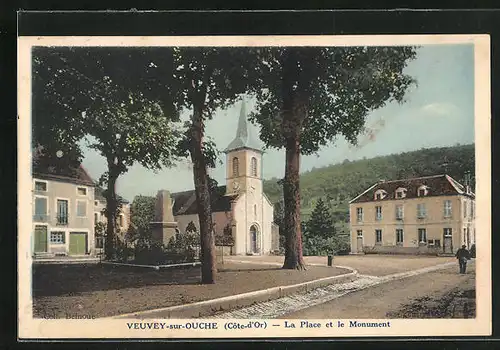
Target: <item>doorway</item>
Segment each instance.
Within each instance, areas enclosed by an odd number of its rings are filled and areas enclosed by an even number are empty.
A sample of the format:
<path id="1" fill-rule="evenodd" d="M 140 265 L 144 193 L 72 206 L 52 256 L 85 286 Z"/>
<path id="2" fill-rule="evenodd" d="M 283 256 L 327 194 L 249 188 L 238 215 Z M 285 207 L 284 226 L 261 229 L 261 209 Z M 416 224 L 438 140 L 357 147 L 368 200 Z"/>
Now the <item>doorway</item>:
<path id="1" fill-rule="evenodd" d="M 443 245 L 443 250 L 445 254 L 452 254 L 453 252 L 452 240 L 452 236 L 448 236 L 446 235 L 444 236 Z"/>
<path id="2" fill-rule="evenodd" d="M 256 254 L 260 253 L 259 252 L 259 240 L 258 229 L 255 224 L 250 227 L 250 238 L 251 246 L 250 244 L 251 252 L 251 253 Z"/>
<path id="3" fill-rule="evenodd" d="M 359 253 L 363 253 L 363 231 L 361 230 L 357 230 L 357 239 L 356 252 Z"/>

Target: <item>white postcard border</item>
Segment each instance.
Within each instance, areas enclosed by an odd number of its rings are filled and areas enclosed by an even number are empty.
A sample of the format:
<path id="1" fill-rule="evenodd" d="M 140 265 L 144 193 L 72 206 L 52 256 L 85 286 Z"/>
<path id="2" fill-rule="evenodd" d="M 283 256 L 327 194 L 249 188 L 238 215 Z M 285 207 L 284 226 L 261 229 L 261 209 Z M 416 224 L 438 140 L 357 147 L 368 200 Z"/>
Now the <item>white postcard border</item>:
<path id="1" fill-rule="evenodd" d="M 475 48 L 475 122 L 476 188 L 476 237 L 478 254 L 476 261 L 476 287 L 477 315 L 475 319 L 379 320 L 356 320 L 362 322 L 390 322 L 392 327 L 382 328 L 323 327 L 319 329 L 297 328 L 292 330 L 284 328 L 284 320 L 253 320 L 268 323 L 266 328 L 226 330 L 224 326 L 233 320 L 197 319 L 196 322 L 218 323 L 218 330 L 183 330 L 169 331 L 158 329 L 134 329 L 134 324 L 130 329 L 130 323 L 142 321 L 137 319 L 51 320 L 33 319 L 31 296 L 31 245 L 32 215 L 18 215 L 18 308 L 19 312 L 18 337 L 24 339 L 83 338 L 264 338 L 283 337 L 369 337 L 388 336 L 409 337 L 487 335 L 491 334 L 492 303 L 491 296 L 491 187 L 490 93 L 490 35 L 346 35 L 338 36 L 322 35 L 318 36 L 204 36 L 142 37 L 47 37 L 25 36 L 18 39 L 18 213 L 32 213 L 32 194 L 30 142 L 31 134 L 31 47 L 36 46 L 275 46 L 341 46 L 416 45 L 473 44 Z M 146 321 L 173 324 L 187 324 L 194 321 L 167 319 Z M 308 320 L 324 324 L 330 320 Z M 236 320 L 240 323 L 247 323 L 252 320 Z M 349 324 L 349 320 L 332 320 Z M 272 327 L 271 324 L 281 324 L 281 327 Z"/>

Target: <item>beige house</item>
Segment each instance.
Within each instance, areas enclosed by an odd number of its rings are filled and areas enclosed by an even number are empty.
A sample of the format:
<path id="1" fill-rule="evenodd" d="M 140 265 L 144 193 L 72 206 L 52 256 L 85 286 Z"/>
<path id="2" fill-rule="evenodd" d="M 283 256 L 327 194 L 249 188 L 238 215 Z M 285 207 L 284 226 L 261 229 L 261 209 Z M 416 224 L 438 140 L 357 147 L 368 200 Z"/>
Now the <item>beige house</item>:
<path id="1" fill-rule="evenodd" d="M 235 138 L 225 150 L 226 156 L 226 185 L 215 188 L 211 195 L 211 206 L 215 235 L 222 236 L 228 232 L 233 236 L 234 244 L 228 253 L 234 255 L 250 254 L 255 255 L 267 254 L 279 250 L 279 235 L 277 226 L 273 222 L 273 205 L 263 191 L 262 176 L 262 151 L 258 144 L 252 136 L 248 127 L 244 102 L 241 108 L 239 123 Z M 169 215 L 169 220 L 165 219 L 164 227 L 170 226 L 169 230 L 165 229 L 162 238 L 164 244 L 168 242 L 174 232 L 183 233 L 192 221 L 199 233 L 199 224 L 195 191 L 191 190 L 171 194 L 172 215 L 161 214 L 164 218 Z M 156 209 L 162 211 L 162 207 Z M 160 199 L 159 203 L 163 203 Z"/>
<path id="2" fill-rule="evenodd" d="M 117 218 L 117 229 L 119 230 L 119 234 L 118 238 L 123 241 L 128 230 L 130 225 L 130 204 L 126 199 L 119 197 L 122 205 L 120 212 Z M 98 223 L 99 222 L 106 224 L 107 222 L 107 218 L 105 214 L 106 202 L 102 189 L 97 186 L 95 190 L 94 209 L 94 222 Z M 101 237 L 97 237 L 96 240 L 96 248 L 101 249 L 103 248 L 103 241 Z"/>
<path id="3" fill-rule="evenodd" d="M 351 251 L 355 253 L 449 254 L 455 253 L 464 243 L 469 249 L 475 242 L 475 196 L 468 185 L 463 186 L 448 175 L 438 175 L 434 176 L 392 181 L 382 181 L 375 184 L 357 197 L 350 201 L 350 217 Z"/>
<path id="4" fill-rule="evenodd" d="M 77 257 L 78 256 L 94 255 L 94 219 L 93 212 L 95 184 L 82 166 L 74 171 L 64 175 L 33 169 L 33 227 L 32 250 L 34 258 L 64 255 Z"/>

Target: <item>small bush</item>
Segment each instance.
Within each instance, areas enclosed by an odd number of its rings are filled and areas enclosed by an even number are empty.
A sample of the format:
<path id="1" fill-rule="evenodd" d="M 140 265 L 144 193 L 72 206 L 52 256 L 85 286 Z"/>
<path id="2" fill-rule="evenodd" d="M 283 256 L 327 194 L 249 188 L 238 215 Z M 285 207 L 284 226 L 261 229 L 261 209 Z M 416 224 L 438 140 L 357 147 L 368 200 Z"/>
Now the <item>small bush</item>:
<path id="1" fill-rule="evenodd" d="M 141 240 L 137 242 L 134 251 L 135 258 L 134 261 L 139 264 L 153 265 L 157 265 L 164 264 L 165 257 L 163 245 L 159 242 L 149 242 L 145 240 Z"/>
<path id="2" fill-rule="evenodd" d="M 169 256 L 172 261 L 181 262 L 192 262 L 196 260 L 198 254 L 197 253 L 199 245 L 199 236 L 196 232 L 188 231 L 183 234 L 177 234 L 176 237 L 172 237 L 172 238 L 165 249 L 165 253 Z"/>
<path id="3" fill-rule="evenodd" d="M 349 254 L 350 250 L 350 245 L 346 238 L 340 237 L 331 237 L 325 238 L 314 236 L 309 236 L 304 234 L 303 249 L 303 254 L 306 256 L 323 256 L 332 254 L 335 255 L 344 255 Z"/>
<path id="4" fill-rule="evenodd" d="M 218 246 L 234 246 L 234 239 L 232 235 L 228 235 L 224 234 L 225 235 L 215 235 L 215 245 Z"/>

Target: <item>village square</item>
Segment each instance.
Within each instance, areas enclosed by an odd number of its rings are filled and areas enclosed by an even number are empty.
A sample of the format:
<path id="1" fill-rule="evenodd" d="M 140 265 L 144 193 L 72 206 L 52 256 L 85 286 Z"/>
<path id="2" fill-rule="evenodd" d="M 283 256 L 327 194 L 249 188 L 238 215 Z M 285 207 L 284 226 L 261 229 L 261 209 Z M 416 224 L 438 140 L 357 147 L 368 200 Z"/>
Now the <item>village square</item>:
<path id="1" fill-rule="evenodd" d="M 449 74 L 468 65 L 468 48 L 422 49 L 404 47 L 360 50 L 287 49 L 265 52 L 214 49 L 186 51 L 110 50 L 40 48 L 33 51 L 34 85 L 32 168 L 32 220 L 31 243 L 33 314 L 34 318 L 284 318 L 288 319 L 353 318 L 475 318 L 475 295 L 476 221 L 474 115 L 465 115 L 463 124 L 443 122 L 446 128 L 454 125 L 456 136 L 441 142 L 418 143 L 430 131 L 426 128 L 396 126 L 405 93 L 411 102 L 435 82 L 418 68 L 439 54 L 464 58 L 440 73 Z M 337 84 L 327 73 L 337 68 L 316 58 L 329 57 L 346 65 L 336 73 Z M 447 114 L 426 98 L 427 103 L 415 113 Z M 343 150 L 328 149 L 328 154 L 317 153 L 341 136 L 345 138 Z M 182 107 L 187 110 L 184 128 L 178 119 L 167 117 Z M 395 114 L 394 118 L 375 114 L 390 101 Z M 165 56 L 178 63 L 173 73 L 167 68 Z M 440 127 L 435 126 L 436 140 L 441 140 Z M 415 80 L 424 85 L 410 91 Z M 64 129 L 73 118 L 76 127 Z M 459 89 L 451 95 L 470 94 Z M 307 90 L 310 101 L 302 105 Z M 90 161 L 100 156 L 102 163 Z"/>

